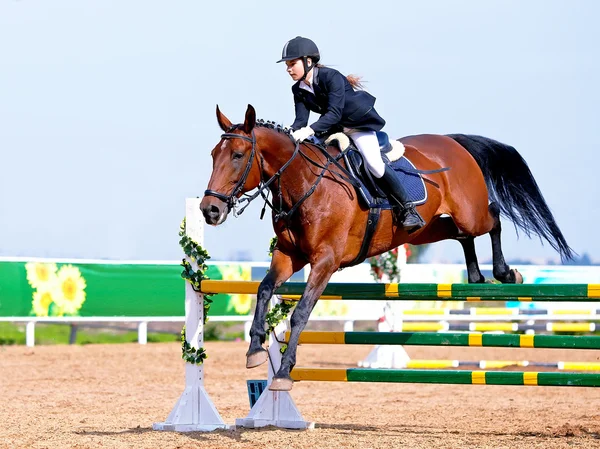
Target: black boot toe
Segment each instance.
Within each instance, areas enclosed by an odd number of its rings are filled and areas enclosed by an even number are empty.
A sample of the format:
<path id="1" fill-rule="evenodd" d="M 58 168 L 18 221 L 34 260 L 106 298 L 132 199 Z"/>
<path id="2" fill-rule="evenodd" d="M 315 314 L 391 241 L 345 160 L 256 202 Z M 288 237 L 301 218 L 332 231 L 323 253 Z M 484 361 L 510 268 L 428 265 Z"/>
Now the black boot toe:
<path id="1" fill-rule="evenodd" d="M 413 232 L 425 226 L 425 223 L 421 216 L 412 208 L 407 209 L 402 222 L 404 228 L 409 232 Z"/>

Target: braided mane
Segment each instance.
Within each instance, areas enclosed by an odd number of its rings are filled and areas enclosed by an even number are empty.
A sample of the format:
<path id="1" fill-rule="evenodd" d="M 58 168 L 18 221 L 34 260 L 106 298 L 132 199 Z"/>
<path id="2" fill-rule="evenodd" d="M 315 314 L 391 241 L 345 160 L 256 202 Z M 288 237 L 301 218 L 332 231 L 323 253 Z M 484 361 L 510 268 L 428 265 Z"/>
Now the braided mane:
<path id="1" fill-rule="evenodd" d="M 257 119 L 256 122 L 255 126 L 262 127 L 275 130 L 280 133 L 283 133 L 289 136 L 292 132 L 291 128 L 285 127 L 279 124 L 277 124 L 273 121 L 266 121 L 261 119 Z"/>
<path id="2" fill-rule="evenodd" d="M 256 127 L 260 127 L 274 130 L 285 135 L 290 136 L 292 132 L 292 129 L 275 123 L 274 121 L 269 121 L 258 119 L 255 124 Z M 236 124 L 231 126 L 231 128 L 227 131 L 229 132 L 240 129 L 242 129 L 243 124 Z"/>

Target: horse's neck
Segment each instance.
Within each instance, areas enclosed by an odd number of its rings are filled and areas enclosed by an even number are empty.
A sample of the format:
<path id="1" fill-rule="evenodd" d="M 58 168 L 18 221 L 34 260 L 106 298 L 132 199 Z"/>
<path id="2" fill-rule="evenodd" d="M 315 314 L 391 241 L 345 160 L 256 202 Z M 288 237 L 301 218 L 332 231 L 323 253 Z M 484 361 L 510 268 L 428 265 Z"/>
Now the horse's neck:
<path id="1" fill-rule="evenodd" d="M 308 167 L 308 162 L 298 153 L 294 156 L 295 147 L 287 135 L 279 134 L 268 136 L 260 151 L 264 161 L 263 171 L 263 181 L 267 180 L 280 171 L 280 178 L 273 181 L 269 187 L 273 195 L 274 201 L 281 194 L 284 208 L 288 209 L 301 199 L 316 180 L 316 177 L 313 170 Z M 293 156 L 294 158 L 288 166 L 284 168 Z"/>

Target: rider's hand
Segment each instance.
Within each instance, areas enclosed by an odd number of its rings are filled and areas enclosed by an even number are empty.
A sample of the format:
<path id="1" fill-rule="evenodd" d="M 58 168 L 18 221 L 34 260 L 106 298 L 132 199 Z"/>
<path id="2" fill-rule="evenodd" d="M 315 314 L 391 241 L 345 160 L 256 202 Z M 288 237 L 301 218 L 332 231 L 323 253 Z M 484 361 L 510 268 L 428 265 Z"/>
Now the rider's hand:
<path id="1" fill-rule="evenodd" d="M 292 132 L 291 134 L 293 138 L 296 142 L 301 142 L 314 135 L 315 133 L 311 127 L 307 126 Z"/>

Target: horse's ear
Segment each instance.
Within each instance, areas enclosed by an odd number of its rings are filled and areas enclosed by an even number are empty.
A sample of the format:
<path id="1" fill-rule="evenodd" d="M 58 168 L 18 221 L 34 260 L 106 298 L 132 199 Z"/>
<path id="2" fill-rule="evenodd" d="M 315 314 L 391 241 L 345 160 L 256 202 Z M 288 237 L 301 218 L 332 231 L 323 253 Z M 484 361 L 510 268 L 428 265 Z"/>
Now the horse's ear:
<path id="1" fill-rule="evenodd" d="M 232 126 L 232 124 L 230 120 L 223 114 L 221 112 L 217 104 L 216 109 L 217 120 L 220 127 L 224 132 L 228 132 Z"/>
<path id="2" fill-rule="evenodd" d="M 248 104 L 248 107 L 246 112 L 245 119 L 243 127 L 244 132 L 249 134 L 251 132 L 255 125 L 256 121 L 256 114 L 255 110 L 252 105 Z"/>

